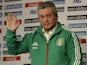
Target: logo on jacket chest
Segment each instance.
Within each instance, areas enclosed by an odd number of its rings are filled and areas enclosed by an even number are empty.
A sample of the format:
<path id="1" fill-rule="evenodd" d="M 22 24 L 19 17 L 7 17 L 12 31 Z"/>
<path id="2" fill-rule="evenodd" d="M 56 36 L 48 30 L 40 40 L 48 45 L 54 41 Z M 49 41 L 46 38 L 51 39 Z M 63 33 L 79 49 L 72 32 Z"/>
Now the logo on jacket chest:
<path id="1" fill-rule="evenodd" d="M 57 46 L 61 46 L 64 45 L 64 40 L 61 38 L 57 40 L 56 43 Z"/>
<path id="2" fill-rule="evenodd" d="M 32 45 L 32 49 L 38 49 L 38 45 L 39 46 L 37 42 L 34 42 Z"/>

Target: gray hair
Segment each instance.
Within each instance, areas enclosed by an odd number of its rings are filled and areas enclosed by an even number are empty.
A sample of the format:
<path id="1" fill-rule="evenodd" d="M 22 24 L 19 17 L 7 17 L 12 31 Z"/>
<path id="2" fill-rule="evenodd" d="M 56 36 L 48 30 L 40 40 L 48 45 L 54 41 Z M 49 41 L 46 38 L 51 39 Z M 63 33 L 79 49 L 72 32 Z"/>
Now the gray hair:
<path id="1" fill-rule="evenodd" d="M 53 2 L 49 1 L 47 1 L 42 3 L 38 6 L 37 11 L 40 11 L 38 10 L 43 9 L 47 7 L 51 7 L 53 11 L 53 12 L 57 17 L 57 11 L 56 7 Z"/>

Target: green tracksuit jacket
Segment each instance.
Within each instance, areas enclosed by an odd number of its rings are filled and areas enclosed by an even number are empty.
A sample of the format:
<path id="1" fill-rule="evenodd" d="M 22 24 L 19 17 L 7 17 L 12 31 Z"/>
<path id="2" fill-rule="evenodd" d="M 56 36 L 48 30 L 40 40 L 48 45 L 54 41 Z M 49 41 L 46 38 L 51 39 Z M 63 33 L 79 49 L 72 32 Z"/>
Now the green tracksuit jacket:
<path id="1" fill-rule="evenodd" d="M 43 34 L 42 30 L 42 26 L 39 26 L 38 29 L 31 33 L 26 34 L 22 40 L 23 41 L 17 41 L 15 32 L 13 32 L 9 30 L 7 30 L 6 35 L 6 43 L 8 50 L 9 53 L 15 55 L 27 52 L 30 52 L 31 56 L 31 65 L 82 65 L 82 58 L 80 44 L 79 44 L 77 39 L 75 35 L 72 31 L 70 31 L 64 27 L 59 23 L 58 24 L 55 30 L 55 31 L 51 37 L 48 43 L 46 40 L 46 39 Z"/>

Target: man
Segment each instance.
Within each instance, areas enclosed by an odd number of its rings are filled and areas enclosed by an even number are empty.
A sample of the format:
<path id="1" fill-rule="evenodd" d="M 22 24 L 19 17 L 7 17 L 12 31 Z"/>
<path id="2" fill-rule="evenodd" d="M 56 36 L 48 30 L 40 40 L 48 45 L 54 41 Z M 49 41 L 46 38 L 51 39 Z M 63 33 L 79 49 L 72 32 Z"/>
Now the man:
<path id="1" fill-rule="evenodd" d="M 7 17 L 7 28 L 6 39 L 6 43 L 8 48 L 8 52 L 11 54 L 15 55 L 27 52 L 30 52 L 31 56 L 31 65 L 82 65 L 82 58 L 80 45 L 74 33 L 63 26 L 58 22 L 57 23 L 58 18 L 57 11 L 55 6 L 52 2 L 48 1 L 46 2 L 45 2 L 39 5 L 37 9 L 38 10 L 38 14 L 39 20 L 41 24 L 35 31 L 31 33 L 27 33 L 22 40 L 23 41 L 17 41 L 16 36 L 16 30 L 18 27 L 20 23 L 21 22 L 17 22 L 16 16 L 11 14 L 10 13 Z"/>

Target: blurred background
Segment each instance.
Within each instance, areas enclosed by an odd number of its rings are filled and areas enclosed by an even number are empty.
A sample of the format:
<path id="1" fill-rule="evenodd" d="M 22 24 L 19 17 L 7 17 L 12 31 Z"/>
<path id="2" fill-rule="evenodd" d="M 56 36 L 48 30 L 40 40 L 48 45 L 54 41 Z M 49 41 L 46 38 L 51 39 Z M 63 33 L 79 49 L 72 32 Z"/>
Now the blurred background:
<path id="1" fill-rule="evenodd" d="M 48 1 L 52 1 L 56 6 L 58 13 L 58 21 L 59 21 L 64 25 L 71 29 L 75 32 L 79 39 L 79 41 L 81 45 L 83 56 L 83 60 L 84 64 L 82 65 L 87 65 L 87 0 L 0 0 L 0 65 L 29 65 L 31 64 L 31 60 L 30 55 L 29 53 L 24 53 L 16 56 L 12 55 L 9 55 L 6 46 L 5 36 L 7 28 L 6 27 L 6 16 L 7 16 L 9 12 L 13 14 L 16 14 L 17 15 L 17 19 L 22 22 L 21 23 L 20 27 L 17 30 L 17 36 L 16 34 L 17 40 L 21 40 L 24 35 L 24 34 L 32 32 L 33 30 L 37 28 L 40 23 L 39 22 L 37 14 L 37 7 L 41 2 Z"/>

